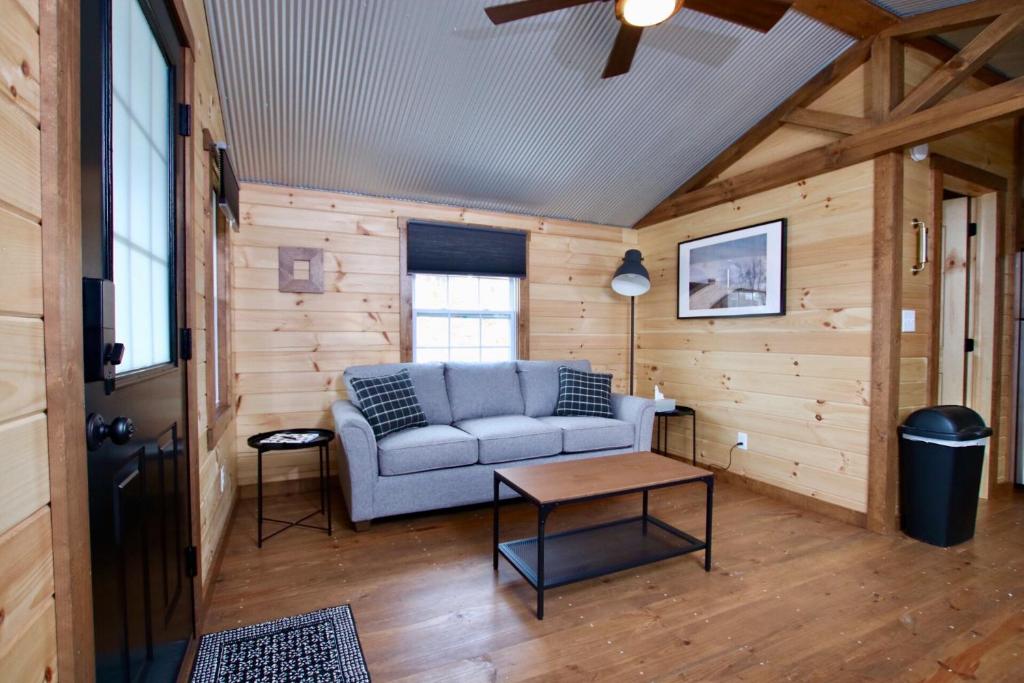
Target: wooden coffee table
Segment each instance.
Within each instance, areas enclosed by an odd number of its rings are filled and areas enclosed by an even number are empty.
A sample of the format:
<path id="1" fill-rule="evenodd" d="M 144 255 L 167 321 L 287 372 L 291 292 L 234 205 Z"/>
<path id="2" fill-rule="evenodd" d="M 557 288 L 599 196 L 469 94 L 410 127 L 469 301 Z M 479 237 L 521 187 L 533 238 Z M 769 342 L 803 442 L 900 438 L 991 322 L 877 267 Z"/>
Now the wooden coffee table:
<path id="1" fill-rule="evenodd" d="M 494 470 L 493 535 L 493 566 L 497 571 L 500 554 L 537 590 L 537 619 L 544 619 L 544 590 L 704 549 L 704 570 L 710 572 L 714 473 L 650 452 L 643 452 L 553 463 L 502 468 Z M 703 541 L 648 514 L 648 495 L 650 490 L 702 481 L 706 486 L 705 537 Z M 642 515 L 545 536 L 546 520 L 551 511 L 562 505 L 638 492 L 642 493 Z M 499 490 L 503 483 L 537 506 L 537 536 L 499 543 Z"/>

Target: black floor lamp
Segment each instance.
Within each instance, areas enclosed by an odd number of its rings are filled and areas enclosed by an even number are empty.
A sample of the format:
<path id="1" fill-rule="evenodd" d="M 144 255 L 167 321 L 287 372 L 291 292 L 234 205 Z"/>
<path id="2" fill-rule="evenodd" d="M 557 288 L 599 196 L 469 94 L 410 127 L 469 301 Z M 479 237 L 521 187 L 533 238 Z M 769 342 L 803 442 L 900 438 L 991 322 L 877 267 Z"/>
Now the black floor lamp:
<path id="1" fill-rule="evenodd" d="M 635 341 L 635 298 L 646 293 L 650 288 L 650 280 L 648 271 L 642 264 L 643 259 L 640 250 L 630 249 L 625 253 L 622 263 L 613 275 L 612 287 L 615 292 L 621 295 L 630 297 L 630 335 L 629 358 L 629 394 L 634 395 L 634 379 L 635 363 L 634 359 Z"/>

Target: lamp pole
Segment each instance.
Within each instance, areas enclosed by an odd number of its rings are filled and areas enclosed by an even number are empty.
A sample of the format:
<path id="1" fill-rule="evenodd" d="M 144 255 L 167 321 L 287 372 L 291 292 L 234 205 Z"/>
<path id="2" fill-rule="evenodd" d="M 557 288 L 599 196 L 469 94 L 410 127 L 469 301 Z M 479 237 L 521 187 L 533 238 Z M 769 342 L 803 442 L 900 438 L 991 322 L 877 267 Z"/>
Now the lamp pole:
<path id="1" fill-rule="evenodd" d="M 629 395 L 634 395 L 635 389 L 635 304 L 636 296 L 646 293 L 650 288 L 650 280 L 648 271 L 642 264 L 643 259 L 640 250 L 630 249 L 625 254 L 622 262 L 614 274 L 611 285 L 614 291 L 621 295 L 630 297 L 630 326 L 629 349 Z"/>

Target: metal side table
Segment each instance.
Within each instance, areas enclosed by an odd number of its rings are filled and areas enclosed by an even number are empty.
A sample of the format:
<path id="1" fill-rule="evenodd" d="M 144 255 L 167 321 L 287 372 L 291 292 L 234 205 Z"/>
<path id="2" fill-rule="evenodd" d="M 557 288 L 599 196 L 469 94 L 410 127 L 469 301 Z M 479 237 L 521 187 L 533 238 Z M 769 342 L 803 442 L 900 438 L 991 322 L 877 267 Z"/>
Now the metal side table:
<path id="1" fill-rule="evenodd" d="M 253 435 L 247 439 L 247 445 L 257 450 L 258 498 L 258 547 L 262 547 L 264 541 L 290 528 L 297 526 L 317 530 L 327 531 L 328 536 L 332 535 L 332 522 L 331 515 L 329 446 L 335 435 L 333 431 L 324 429 L 283 429 Z M 319 461 L 319 480 L 320 508 L 295 521 L 290 521 L 264 517 L 263 512 L 263 458 L 265 453 L 276 451 L 287 451 L 307 449 L 317 448 Z M 301 443 L 285 442 L 267 442 L 266 439 L 283 434 L 314 434 L 316 438 Z M 286 525 L 267 536 L 263 535 L 263 521 Z M 305 521 L 316 515 L 324 515 L 326 519 L 326 526 L 309 525 Z"/>
<path id="2" fill-rule="evenodd" d="M 651 451 L 663 455 L 668 455 L 668 422 L 669 418 L 680 416 L 688 416 L 692 419 L 691 428 L 692 443 L 691 448 L 692 464 L 697 465 L 696 436 L 696 414 L 694 409 L 684 406 L 677 406 L 673 411 L 656 412 L 655 431 L 655 444 Z"/>

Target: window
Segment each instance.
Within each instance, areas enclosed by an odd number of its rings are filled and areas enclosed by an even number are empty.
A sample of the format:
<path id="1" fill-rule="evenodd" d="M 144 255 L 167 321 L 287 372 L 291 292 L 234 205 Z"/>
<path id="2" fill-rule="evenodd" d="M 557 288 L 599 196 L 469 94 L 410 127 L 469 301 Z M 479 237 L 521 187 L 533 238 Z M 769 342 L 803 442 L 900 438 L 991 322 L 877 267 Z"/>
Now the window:
<path id="1" fill-rule="evenodd" d="M 413 274 L 412 315 L 413 357 L 414 362 L 437 361 L 457 361 L 480 362 L 516 360 L 517 354 L 517 316 L 519 287 L 517 278 L 456 275 Z"/>
<path id="2" fill-rule="evenodd" d="M 233 405 L 231 396 L 229 282 L 230 255 L 229 246 L 229 222 L 218 202 L 220 175 L 216 161 L 211 161 L 210 168 L 211 185 L 209 204 L 210 220 L 207 241 L 207 278 L 206 307 L 207 371 L 208 446 L 213 449 L 231 418 Z"/>

